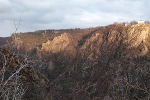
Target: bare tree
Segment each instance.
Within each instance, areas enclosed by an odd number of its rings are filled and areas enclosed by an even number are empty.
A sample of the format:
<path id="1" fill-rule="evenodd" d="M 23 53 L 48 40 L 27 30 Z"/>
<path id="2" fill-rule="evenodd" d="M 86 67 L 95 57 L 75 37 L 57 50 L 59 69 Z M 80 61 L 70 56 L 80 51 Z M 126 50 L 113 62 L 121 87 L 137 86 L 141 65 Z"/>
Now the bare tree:
<path id="1" fill-rule="evenodd" d="M 16 33 L 20 25 L 21 19 L 21 15 L 20 18 L 18 26 L 16 24 L 14 19 L 15 31 L 15 32 L 12 37 L 12 43 L 9 43 L 9 48 L 10 50 L 8 51 L 4 49 L 0 48 L 0 99 L 3 100 L 21 100 L 26 90 L 26 86 L 25 88 L 22 81 L 21 82 L 21 77 L 22 77 L 20 73 L 22 69 L 23 69 L 30 65 L 28 64 L 30 63 L 27 58 L 27 56 L 22 55 L 21 57 L 20 55 L 18 59 L 15 54 L 16 53 L 11 53 L 11 51 L 13 47 L 15 44 L 16 38 L 17 40 Z"/>
<path id="2" fill-rule="evenodd" d="M 15 55 L 8 52 L 6 52 L 3 50 L 1 50 L 0 53 L 0 60 L 1 58 L 0 65 L 1 63 L 0 72 L 0 99 L 7 100 L 21 100 L 22 97 L 25 92 L 26 88 L 24 88 L 23 83 L 22 84 L 20 77 L 21 79 L 21 76 L 20 71 L 30 65 L 28 64 L 30 63 L 27 59 L 27 58 L 23 56 L 22 58 L 17 58 Z M 22 60 L 24 59 L 24 61 L 20 61 Z M 18 61 L 17 63 L 16 61 L 18 60 Z M 15 61 L 16 62 L 16 63 L 13 62 Z"/>

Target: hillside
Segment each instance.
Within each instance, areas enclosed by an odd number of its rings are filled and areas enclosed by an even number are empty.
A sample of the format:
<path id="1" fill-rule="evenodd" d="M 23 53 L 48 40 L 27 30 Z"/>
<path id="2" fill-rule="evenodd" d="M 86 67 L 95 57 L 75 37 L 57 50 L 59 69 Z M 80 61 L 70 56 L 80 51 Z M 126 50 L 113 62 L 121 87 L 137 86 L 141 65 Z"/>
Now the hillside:
<path id="1" fill-rule="evenodd" d="M 49 100 L 141 100 L 143 99 L 148 100 L 150 91 L 150 83 L 149 79 L 150 67 L 150 24 L 139 24 L 131 25 L 117 24 L 113 24 L 107 26 L 83 29 L 54 30 L 36 31 L 38 32 L 18 34 L 20 33 L 13 34 L 10 38 L 9 43 L 13 43 L 13 50 L 17 50 L 21 54 L 27 53 L 31 59 L 34 63 L 35 68 L 47 77 L 49 81 L 49 89 L 50 96 Z"/>
<path id="2" fill-rule="evenodd" d="M 0 37 L 0 46 L 2 46 L 7 43 L 7 41 L 11 38 L 9 37 L 4 37 L 6 38 Z"/>

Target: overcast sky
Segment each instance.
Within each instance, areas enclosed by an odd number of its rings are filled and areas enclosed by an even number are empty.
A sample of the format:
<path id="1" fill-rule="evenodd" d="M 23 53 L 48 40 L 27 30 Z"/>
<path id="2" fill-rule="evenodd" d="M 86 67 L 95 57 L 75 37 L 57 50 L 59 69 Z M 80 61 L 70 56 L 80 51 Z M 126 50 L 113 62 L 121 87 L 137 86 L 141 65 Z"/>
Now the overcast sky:
<path id="1" fill-rule="evenodd" d="M 4 37 L 9 36 L 14 32 L 15 32 L 15 27 L 14 22 L 15 22 L 17 26 L 19 24 L 19 20 L 21 19 L 20 24 L 20 26 L 17 32 L 24 32 L 40 30 L 49 29 L 59 29 L 78 28 L 85 28 L 99 26 L 105 26 L 111 24 L 115 22 L 129 22 L 134 20 L 138 21 L 139 20 L 143 20 L 145 21 L 150 20 L 150 11 L 149 7 L 150 5 L 150 1 L 148 0 L 0 0 L 0 37 Z"/>

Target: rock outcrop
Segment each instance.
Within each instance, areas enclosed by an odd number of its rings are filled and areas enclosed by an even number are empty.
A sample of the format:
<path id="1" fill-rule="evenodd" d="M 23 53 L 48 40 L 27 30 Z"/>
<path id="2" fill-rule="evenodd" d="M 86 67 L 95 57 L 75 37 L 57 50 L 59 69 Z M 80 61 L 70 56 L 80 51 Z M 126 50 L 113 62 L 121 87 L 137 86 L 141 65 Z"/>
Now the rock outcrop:
<path id="1" fill-rule="evenodd" d="M 73 42 L 74 40 L 72 39 L 74 39 L 71 35 L 67 33 L 62 33 L 64 34 L 60 34 L 62 35 L 60 36 L 55 37 L 52 41 L 48 40 L 47 42 L 42 44 L 41 48 L 38 52 L 41 50 L 43 52 L 56 53 L 61 52 L 65 52 L 67 55 L 67 53 L 71 55 L 71 54 L 74 55 L 76 54 L 76 46 L 78 45 Z"/>

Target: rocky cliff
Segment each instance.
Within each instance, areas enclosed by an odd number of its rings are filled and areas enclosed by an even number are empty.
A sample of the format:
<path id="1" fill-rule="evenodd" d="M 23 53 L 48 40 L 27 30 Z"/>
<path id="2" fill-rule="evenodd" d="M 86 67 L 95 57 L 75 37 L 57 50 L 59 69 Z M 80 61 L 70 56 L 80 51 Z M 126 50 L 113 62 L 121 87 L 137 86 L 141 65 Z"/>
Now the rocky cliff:
<path id="1" fill-rule="evenodd" d="M 52 100 L 123 100 L 121 99 L 130 100 L 145 99 L 149 98 L 150 88 L 149 74 L 150 68 L 150 50 L 149 52 L 150 46 L 150 24 L 143 24 L 129 25 L 125 26 L 124 24 L 114 24 L 103 27 L 99 27 L 83 29 L 57 30 L 42 32 L 37 34 L 33 33 L 27 34 L 14 34 L 15 37 L 13 42 L 16 49 L 21 51 L 28 52 L 31 57 L 37 58 L 37 62 L 35 64 L 36 68 L 48 78 L 50 83 L 50 88 L 49 92 Z"/>

